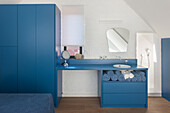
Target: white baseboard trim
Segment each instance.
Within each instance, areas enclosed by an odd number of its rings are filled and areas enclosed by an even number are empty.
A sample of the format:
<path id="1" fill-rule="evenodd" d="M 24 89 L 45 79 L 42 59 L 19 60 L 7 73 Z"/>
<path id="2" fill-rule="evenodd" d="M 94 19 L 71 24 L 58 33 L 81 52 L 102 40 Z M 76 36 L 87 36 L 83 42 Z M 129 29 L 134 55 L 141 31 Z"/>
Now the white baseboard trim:
<path id="1" fill-rule="evenodd" d="M 98 97 L 100 96 L 92 95 L 62 95 L 62 97 Z"/>
<path id="2" fill-rule="evenodd" d="M 99 97 L 98 94 L 94 93 L 63 93 L 62 97 Z"/>
<path id="3" fill-rule="evenodd" d="M 148 96 L 151 97 L 162 97 L 162 94 L 160 93 L 148 93 Z"/>
<path id="4" fill-rule="evenodd" d="M 94 94 L 83 94 L 85 95 L 81 94 L 63 94 L 62 97 L 100 97 L 98 95 Z M 162 94 L 160 93 L 148 93 L 148 97 L 162 97 Z"/>

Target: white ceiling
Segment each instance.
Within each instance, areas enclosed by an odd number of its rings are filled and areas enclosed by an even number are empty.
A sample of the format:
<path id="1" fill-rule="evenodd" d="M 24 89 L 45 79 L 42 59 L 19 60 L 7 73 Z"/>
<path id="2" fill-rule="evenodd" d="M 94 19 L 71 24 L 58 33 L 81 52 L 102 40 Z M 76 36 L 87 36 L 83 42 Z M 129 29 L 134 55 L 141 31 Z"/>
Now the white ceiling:
<path id="1" fill-rule="evenodd" d="M 165 38 L 170 37 L 170 0 L 125 0 L 128 5 L 140 16 L 141 16 L 150 27 L 163 38 Z"/>

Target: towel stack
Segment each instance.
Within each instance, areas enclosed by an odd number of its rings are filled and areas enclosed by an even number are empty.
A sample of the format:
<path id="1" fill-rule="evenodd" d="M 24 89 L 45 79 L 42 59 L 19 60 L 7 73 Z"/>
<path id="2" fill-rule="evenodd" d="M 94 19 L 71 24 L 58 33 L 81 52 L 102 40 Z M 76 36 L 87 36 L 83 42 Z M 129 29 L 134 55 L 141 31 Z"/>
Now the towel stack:
<path id="1" fill-rule="evenodd" d="M 134 74 L 134 78 L 133 76 L 132 81 L 141 81 L 145 82 L 146 80 L 145 73 L 141 71 L 132 71 L 132 74 Z"/>
<path id="2" fill-rule="evenodd" d="M 103 76 L 103 80 L 106 81 L 111 81 L 109 80 L 116 81 L 125 81 L 124 75 L 120 73 L 122 72 L 118 71 L 115 71 L 115 72 L 111 70 L 107 71 L 106 72 Z"/>
<path id="3" fill-rule="evenodd" d="M 141 71 L 130 71 L 132 72 L 128 71 L 124 71 L 126 72 L 121 72 L 124 74 L 126 82 L 127 81 L 134 81 L 132 82 L 139 81 L 144 81 L 142 82 L 146 81 L 145 73 Z"/>
<path id="4" fill-rule="evenodd" d="M 142 82 L 146 81 L 145 73 L 141 71 L 130 71 L 132 72 L 128 71 L 121 71 L 115 70 L 117 71 L 108 70 L 110 71 L 106 71 L 106 72 L 103 76 L 103 81 L 134 81 L 132 82 L 139 81 L 144 81 Z"/>

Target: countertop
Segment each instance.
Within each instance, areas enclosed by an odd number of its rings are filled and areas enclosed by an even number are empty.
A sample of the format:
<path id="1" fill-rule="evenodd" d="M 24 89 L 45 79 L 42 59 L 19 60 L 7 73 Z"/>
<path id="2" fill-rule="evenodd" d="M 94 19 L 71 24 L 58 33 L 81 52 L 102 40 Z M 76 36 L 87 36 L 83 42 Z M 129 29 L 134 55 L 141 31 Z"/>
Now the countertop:
<path id="1" fill-rule="evenodd" d="M 56 70 L 148 70 L 148 68 L 140 66 L 132 65 L 131 64 L 131 68 L 117 68 L 112 66 L 114 65 L 108 65 L 104 64 L 104 65 L 99 64 L 101 65 L 97 64 L 89 64 L 87 65 L 70 65 L 66 67 L 65 67 L 62 65 L 58 65 L 56 66 Z"/>

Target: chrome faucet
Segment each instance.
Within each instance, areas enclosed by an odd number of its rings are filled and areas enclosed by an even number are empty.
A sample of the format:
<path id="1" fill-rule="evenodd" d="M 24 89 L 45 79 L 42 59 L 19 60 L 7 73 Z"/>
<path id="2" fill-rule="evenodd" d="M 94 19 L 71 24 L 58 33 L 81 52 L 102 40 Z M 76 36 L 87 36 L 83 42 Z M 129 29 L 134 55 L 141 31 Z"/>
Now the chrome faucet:
<path id="1" fill-rule="evenodd" d="M 100 59 L 107 59 L 107 56 L 99 56 Z"/>
<path id="2" fill-rule="evenodd" d="M 116 56 L 116 60 L 117 59 L 121 60 L 121 57 L 120 56 Z"/>
<path id="3" fill-rule="evenodd" d="M 127 58 L 125 61 L 126 65 L 128 62 Z"/>

